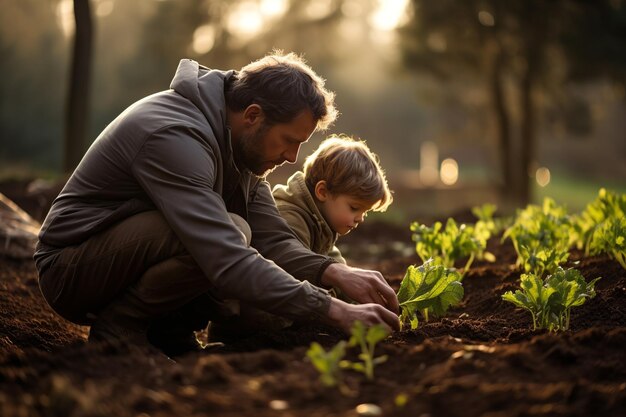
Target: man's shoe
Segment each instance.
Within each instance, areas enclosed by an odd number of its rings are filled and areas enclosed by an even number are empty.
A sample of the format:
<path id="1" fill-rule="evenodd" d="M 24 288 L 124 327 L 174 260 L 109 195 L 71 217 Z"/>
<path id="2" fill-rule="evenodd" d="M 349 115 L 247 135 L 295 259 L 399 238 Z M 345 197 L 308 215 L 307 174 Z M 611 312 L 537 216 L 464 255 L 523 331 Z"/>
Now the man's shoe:
<path id="1" fill-rule="evenodd" d="M 108 306 L 98 314 L 89 331 L 88 342 L 92 343 L 96 342 L 107 342 L 120 343 L 134 346 L 151 351 L 156 351 L 156 348 L 149 343 L 147 336 L 148 321 L 132 318 L 129 314 L 125 314 L 125 306 L 116 303 Z"/>
<path id="2" fill-rule="evenodd" d="M 146 332 L 130 328 L 109 320 L 104 317 L 99 317 L 92 325 L 89 332 L 88 341 L 91 342 L 121 342 L 127 344 L 154 348 L 150 344 L 146 336 Z"/>

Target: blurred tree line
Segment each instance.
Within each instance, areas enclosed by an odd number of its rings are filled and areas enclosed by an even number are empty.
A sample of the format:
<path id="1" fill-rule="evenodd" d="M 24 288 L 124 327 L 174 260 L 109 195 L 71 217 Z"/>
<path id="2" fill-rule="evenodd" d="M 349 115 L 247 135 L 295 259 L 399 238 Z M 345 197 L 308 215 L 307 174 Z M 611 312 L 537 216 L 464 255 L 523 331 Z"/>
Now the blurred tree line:
<path id="1" fill-rule="evenodd" d="M 93 36 L 90 49 L 73 49 L 72 37 L 59 30 L 59 15 L 69 0 L 7 0 L 1 5 L 0 50 L 6 59 L 0 60 L 0 160 L 25 159 L 35 164 L 59 169 L 64 152 L 68 171 L 103 127 L 136 99 L 167 88 L 180 58 L 189 57 L 215 69 L 237 68 L 275 48 L 304 52 L 308 62 L 328 80 L 328 86 L 336 92 L 341 117 L 333 130 L 363 137 L 389 166 L 415 167 L 421 141 L 432 140 L 491 166 L 491 179 L 506 197 L 522 203 L 530 198 L 529 170 L 534 166 L 540 134 L 549 123 L 566 127 L 571 135 L 593 135 L 591 107 L 583 100 L 568 93 L 570 86 L 594 80 L 610 80 L 622 94 L 626 83 L 626 7 L 623 0 L 525 0 L 409 1 L 400 26 L 387 31 L 372 31 L 372 11 L 386 2 L 373 0 L 257 0 L 211 0 L 167 1 L 73 0 L 88 6 Z M 87 101 L 73 107 L 81 114 L 63 117 L 68 90 L 79 74 L 70 75 L 70 62 L 77 62 L 78 50 L 91 61 L 89 86 L 74 87 Z M 278 4 L 283 8 L 269 17 L 263 30 L 251 33 L 255 20 L 232 21 L 235 13 L 269 5 Z M 83 138 L 70 138 L 71 127 L 80 132 L 81 119 L 85 125 Z M 75 18 L 86 23 L 84 9 L 75 6 Z M 490 160 L 483 155 L 491 148 L 498 150 Z M 205 45 L 197 47 L 203 33 Z M 400 0 L 395 7 L 405 6 Z"/>
<path id="2" fill-rule="evenodd" d="M 626 7 L 621 0 L 507 0 L 468 0 L 461 2 L 453 0 L 426 1 L 412 0 L 414 7 L 419 11 L 408 25 L 401 29 L 404 64 L 415 71 L 428 71 L 443 83 L 455 78 L 481 84 L 490 97 L 490 109 L 495 122 L 499 148 L 502 183 L 502 193 L 520 205 L 530 201 L 532 169 L 537 150 L 537 136 L 540 113 L 554 106 L 565 108 L 560 114 L 565 118 L 572 105 L 564 85 L 609 77 L 623 89 L 626 84 Z M 579 111 L 574 117 L 573 130 L 590 130 L 585 104 L 577 102 Z"/>

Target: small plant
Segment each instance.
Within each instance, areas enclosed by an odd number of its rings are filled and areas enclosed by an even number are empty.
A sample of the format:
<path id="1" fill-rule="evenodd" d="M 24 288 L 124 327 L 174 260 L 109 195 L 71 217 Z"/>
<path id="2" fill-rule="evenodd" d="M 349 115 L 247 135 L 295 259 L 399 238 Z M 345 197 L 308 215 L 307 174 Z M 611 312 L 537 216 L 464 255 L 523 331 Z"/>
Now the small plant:
<path id="1" fill-rule="evenodd" d="M 440 264 L 447 268 L 453 268 L 457 259 L 468 258 L 460 276 L 464 276 L 475 258 L 482 259 L 485 255 L 486 243 L 490 235 L 487 224 L 482 223 L 477 227 L 463 224 L 459 226 L 454 219 L 449 218 L 442 230 L 442 222 L 435 222 L 432 227 L 413 222 L 410 227 L 413 233 L 412 238 L 416 245 L 416 252 L 423 262 L 429 259 L 433 259 L 433 263 Z M 492 259 L 494 255 L 488 254 L 487 258 Z"/>
<path id="2" fill-rule="evenodd" d="M 430 315 L 437 317 L 444 315 L 448 308 L 458 304 L 463 297 L 464 293 L 460 275 L 456 270 L 434 264 L 433 260 L 428 260 L 421 266 L 409 266 L 397 294 L 401 309 L 401 323 L 410 322 L 411 329 L 416 329 L 418 325 L 417 311 L 421 313 L 427 322 Z"/>
<path id="3" fill-rule="evenodd" d="M 473 215 L 478 219 L 475 225 L 476 228 L 481 228 L 487 230 L 490 236 L 498 234 L 507 227 L 511 220 L 510 218 L 494 218 L 494 215 L 497 209 L 497 206 L 493 204 L 484 204 L 480 206 L 476 206 L 471 209 Z"/>
<path id="4" fill-rule="evenodd" d="M 320 374 L 320 380 L 325 386 L 330 387 L 339 386 L 343 391 L 347 388 L 341 384 L 341 373 L 342 369 L 351 369 L 363 373 L 369 380 L 373 380 L 374 376 L 374 367 L 386 361 L 388 356 L 374 357 L 375 346 L 387 337 L 389 333 L 385 327 L 381 325 L 377 325 L 366 327 L 361 321 L 357 321 L 352 325 L 350 342 L 340 341 L 327 352 L 318 342 L 313 342 L 307 351 L 307 356 L 311 362 Z M 346 352 L 346 347 L 355 347 L 360 346 L 361 352 L 358 356 L 363 362 L 353 362 L 344 359 Z"/>
<path id="5" fill-rule="evenodd" d="M 350 368 L 364 374 L 368 380 L 374 380 L 374 367 L 386 361 L 388 357 L 385 355 L 374 358 L 374 352 L 376 344 L 385 339 L 389 334 L 386 328 L 381 325 L 375 325 L 367 328 L 362 322 L 356 321 L 351 330 L 351 337 L 349 341 L 349 346 L 354 347 L 359 345 L 361 352 L 358 356 L 363 362 L 347 362 L 346 360 L 342 366 Z"/>
<path id="6" fill-rule="evenodd" d="M 524 245 L 520 245 L 520 256 L 523 268 L 525 272 L 534 274 L 540 277 L 554 273 L 569 257 L 569 252 L 567 248 L 563 246 L 547 248 L 534 245 L 531 247 Z"/>
<path id="7" fill-rule="evenodd" d="M 614 259 L 626 270 L 626 218 L 621 217 L 619 218 L 611 218 L 604 222 L 600 228 L 598 228 L 590 244 L 590 253 L 593 255 L 600 253 L 607 253 L 610 257 Z"/>
<path id="8" fill-rule="evenodd" d="M 605 222 L 611 219 L 617 219 L 624 218 L 626 214 L 626 194 L 618 195 L 617 193 L 601 188 L 595 200 L 588 204 L 584 211 L 574 218 L 574 227 L 576 232 L 575 239 L 576 246 L 580 249 L 584 249 L 586 255 L 592 254 L 594 250 L 594 240 L 598 239 L 598 235 L 602 234 L 601 230 Z"/>
<path id="9" fill-rule="evenodd" d="M 525 209 L 518 212 L 514 222 L 504 233 L 502 240 L 510 238 L 518 256 L 516 264 L 524 268 L 525 272 L 535 273 L 541 276 L 545 270 L 553 272 L 558 265 L 566 260 L 569 255 L 571 228 L 571 220 L 564 207 L 557 205 L 551 198 L 545 198 L 542 206 L 528 205 Z M 536 266 L 544 270 L 539 272 L 535 268 Z M 543 261 L 540 265 L 537 261 Z"/>
<path id="10" fill-rule="evenodd" d="M 535 274 L 521 274 L 521 289 L 514 292 L 509 291 L 502 295 L 503 300 L 510 302 L 530 312 L 533 320 L 533 329 L 547 329 L 551 331 L 565 330 L 569 329 L 571 308 L 582 305 L 587 299 L 595 296 L 594 286 L 599 277 L 587 283 L 578 270 L 574 269 L 563 270 L 560 266 L 556 272 L 548 276 L 545 281 Z"/>
<path id="11" fill-rule="evenodd" d="M 619 262 L 622 267 L 626 270 L 626 195 L 619 195 L 601 188 L 596 199 L 588 205 L 582 213 L 575 218 L 574 226 L 576 233 L 575 241 L 578 248 L 585 250 L 585 255 L 596 255 L 602 253 L 606 253 L 612 258 Z"/>
<path id="12" fill-rule="evenodd" d="M 346 347 L 347 343 L 345 341 L 341 341 L 327 352 L 319 343 L 313 342 L 307 352 L 307 356 L 320 374 L 320 380 L 322 384 L 328 387 L 333 387 L 340 383 L 341 375 L 341 364 L 346 352 Z"/>

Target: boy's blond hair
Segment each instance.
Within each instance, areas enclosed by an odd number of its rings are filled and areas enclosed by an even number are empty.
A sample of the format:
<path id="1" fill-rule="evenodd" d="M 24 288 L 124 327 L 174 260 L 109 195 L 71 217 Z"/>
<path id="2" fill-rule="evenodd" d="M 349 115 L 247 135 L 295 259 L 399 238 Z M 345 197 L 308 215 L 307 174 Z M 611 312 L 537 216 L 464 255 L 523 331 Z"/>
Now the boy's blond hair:
<path id="1" fill-rule="evenodd" d="M 381 212 L 386 210 L 393 200 L 384 172 L 380 165 L 378 156 L 371 151 L 364 141 L 356 140 L 344 135 L 332 135 L 323 141 L 317 149 L 305 159 L 303 170 L 306 184 L 313 194 L 316 184 L 320 181 L 325 181 L 328 191 L 335 195 L 343 194 L 366 201 L 376 203 L 372 210 Z"/>

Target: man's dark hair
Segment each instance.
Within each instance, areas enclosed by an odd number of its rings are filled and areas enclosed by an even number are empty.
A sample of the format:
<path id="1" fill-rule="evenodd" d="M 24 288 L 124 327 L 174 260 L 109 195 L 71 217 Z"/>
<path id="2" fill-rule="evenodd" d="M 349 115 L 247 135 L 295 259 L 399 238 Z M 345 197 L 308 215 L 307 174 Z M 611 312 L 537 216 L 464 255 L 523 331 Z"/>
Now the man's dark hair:
<path id="1" fill-rule="evenodd" d="M 294 53 L 284 54 L 279 50 L 245 66 L 230 79 L 226 91 L 226 102 L 229 109 L 233 111 L 242 111 L 252 104 L 257 104 L 263 109 L 269 125 L 289 122 L 304 110 L 310 110 L 317 123 L 317 130 L 324 130 L 333 123 L 338 114 L 334 104 L 334 93 L 329 91 L 324 88 L 325 81 L 310 68 L 301 57 Z"/>

